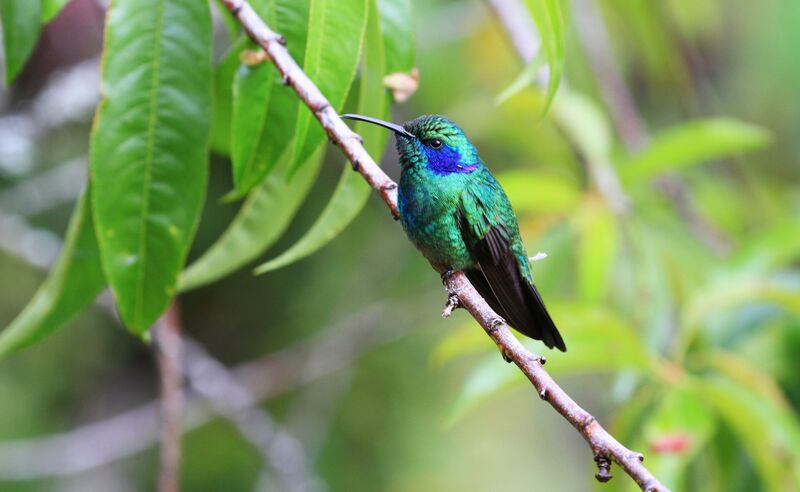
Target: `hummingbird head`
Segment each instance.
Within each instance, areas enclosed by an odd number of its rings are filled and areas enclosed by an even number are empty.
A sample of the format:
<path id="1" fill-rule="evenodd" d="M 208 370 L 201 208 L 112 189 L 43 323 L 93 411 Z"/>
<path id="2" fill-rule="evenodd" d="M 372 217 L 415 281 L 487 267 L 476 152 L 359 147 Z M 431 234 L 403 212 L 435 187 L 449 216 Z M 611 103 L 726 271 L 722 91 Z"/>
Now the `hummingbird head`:
<path id="1" fill-rule="evenodd" d="M 446 175 L 456 173 L 469 173 L 479 168 L 481 163 L 476 150 L 459 126 L 444 116 L 436 115 L 424 115 L 403 124 L 402 126 L 365 116 L 348 114 L 341 117 L 365 121 L 393 130 L 396 136 L 396 145 L 402 169 L 425 169 L 437 175 Z"/>

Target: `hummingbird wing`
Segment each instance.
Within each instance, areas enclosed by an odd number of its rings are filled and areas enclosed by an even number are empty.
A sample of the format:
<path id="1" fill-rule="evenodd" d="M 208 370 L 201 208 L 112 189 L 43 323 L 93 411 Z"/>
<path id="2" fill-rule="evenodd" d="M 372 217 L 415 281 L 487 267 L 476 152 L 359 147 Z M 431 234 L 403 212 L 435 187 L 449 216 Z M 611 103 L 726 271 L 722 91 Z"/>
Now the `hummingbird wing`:
<path id="1" fill-rule="evenodd" d="M 495 214 L 493 222 L 487 213 L 474 214 L 459 210 L 457 217 L 459 228 L 472 255 L 478 264 L 478 268 L 466 269 L 466 273 L 471 282 L 491 307 L 513 327 L 527 336 L 541 341 L 549 348 L 555 347 L 562 351 L 566 351 L 566 346 L 547 310 L 542 299 L 535 286 L 521 270 L 520 259 L 512 246 L 514 240 L 502 220 L 498 220 L 503 214 Z M 486 208 L 480 206 L 480 200 L 468 205 L 477 205 L 481 212 L 485 212 Z M 522 254 L 524 261 L 527 260 L 523 249 Z M 472 212 L 478 211 L 470 206 Z M 517 230 L 515 221 L 513 231 Z M 513 216 L 509 220 L 516 220 Z"/>

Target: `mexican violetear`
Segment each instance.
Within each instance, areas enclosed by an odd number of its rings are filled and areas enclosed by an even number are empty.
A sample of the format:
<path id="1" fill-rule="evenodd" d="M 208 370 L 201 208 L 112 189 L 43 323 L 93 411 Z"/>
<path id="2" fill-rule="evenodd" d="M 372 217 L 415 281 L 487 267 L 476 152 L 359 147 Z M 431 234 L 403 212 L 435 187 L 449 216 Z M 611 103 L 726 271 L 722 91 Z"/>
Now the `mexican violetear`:
<path id="1" fill-rule="evenodd" d="M 548 347 L 566 351 L 566 347 L 533 282 L 528 257 L 521 239 L 516 216 L 503 189 L 484 163 L 462 129 L 446 117 L 435 115 L 421 116 L 401 126 L 361 115 L 343 115 L 344 118 L 362 120 L 394 130 L 401 168 L 401 175 L 398 192 L 398 205 L 402 226 L 410 239 L 429 261 L 447 271 L 462 270 L 491 307 L 513 327 L 525 335 L 541 341 Z"/>

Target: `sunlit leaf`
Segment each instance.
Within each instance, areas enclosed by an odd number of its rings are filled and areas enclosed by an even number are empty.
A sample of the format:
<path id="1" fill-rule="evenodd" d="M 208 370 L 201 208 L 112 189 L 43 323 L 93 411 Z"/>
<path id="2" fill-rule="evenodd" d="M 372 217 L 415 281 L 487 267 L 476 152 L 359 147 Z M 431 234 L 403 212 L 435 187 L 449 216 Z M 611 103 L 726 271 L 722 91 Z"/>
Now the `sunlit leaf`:
<path id="1" fill-rule="evenodd" d="M 0 0 L 0 18 L 2 25 L 5 60 L 5 78 L 6 84 L 10 84 L 18 76 L 37 43 L 40 31 L 42 12 L 41 0 Z"/>
<path id="2" fill-rule="evenodd" d="M 755 389 L 723 377 L 711 376 L 695 382 L 692 387 L 697 396 L 706 400 L 738 436 L 754 463 L 766 490 L 796 490 L 800 485 L 800 426 L 797 415 L 792 411 L 764 398 Z"/>
<path id="3" fill-rule="evenodd" d="M 563 87 L 553 103 L 552 116 L 562 130 L 587 159 L 609 159 L 612 145 L 612 134 L 610 124 L 602 109 L 589 97 L 577 91 Z"/>
<path id="4" fill-rule="evenodd" d="M 679 169 L 698 164 L 709 160 L 727 157 L 762 147 L 769 143 L 770 137 L 766 129 L 729 118 L 714 118 L 684 123 L 655 136 L 653 140 L 647 148 L 619 166 L 619 172 L 623 182 L 632 183 L 651 178 L 666 171 Z"/>
<path id="5" fill-rule="evenodd" d="M 800 220 L 795 219 L 781 221 L 765 230 L 748 236 L 736 256 L 734 263 L 745 269 L 753 271 L 765 271 L 787 265 L 800 260 L 800 241 L 796 241 L 800 234 Z"/>
<path id="6" fill-rule="evenodd" d="M 367 15 L 367 0 L 311 0 L 308 28 L 308 38 L 303 68 L 305 72 L 317 85 L 337 112 L 341 110 L 355 75 L 366 26 Z M 295 152 L 290 172 L 290 177 L 325 137 L 323 129 L 314 120 L 311 110 L 304 105 L 300 105 L 296 128 Z"/>
<path id="7" fill-rule="evenodd" d="M 517 78 L 509 84 L 509 86 L 500 92 L 495 99 L 495 105 L 500 105 L 526 88 L 534 82 L 542 66 L 542 58 L 538 56 L 527 64 Z"/>
<path id="8" fill-rule="evenodd" d="M 560 175 L 552 174 L 535 173 L 521 170 L 515 170 L 499 174 L 497 178 L 503 187 L 514 209 L 517 214 L 559 213 L 565 214 L 573 210 L 580 200 L 580 191 L 576 187 L 575 183 Z"/>
<path id="9" fill-rule="evenodd" d="M 91 144 L 93 211 L 103 266 L 124 323 L 137 333 L 143 333 L 167 307 L 175 294 L 178 278 L 199 218 L 205 193 L 210 127 L 211 85 L 211 20 L 208 2 L 191 0 L 116 0 L 108 11 L 102 71 L 103 99 L 98 109 Z"/>
<path id="10" fill-rule="evenodd" d="M 549 75 L 547 95 L 547 100 L 544 111 L 548 110 L 554 98 L 559 85 L 564 63 L 564 22 L 561 10 L 560 0 L 526 0 L 526 4 L 533 17 L 538 29 L 544 55 L 549 68 Z"/>
<path id="11" fill-rule="evenodd" d="M 318 173 L 324 154 L 324 145 L 320 144 L 319 148 L 302 167 L 291 181 L 286 180 L 292 149 L 287 149 L 276 167 L 255 190 L 250 193 L 235 217 L 226 230 L 207 251 L 182 273 L 179 285 L 180 291 L 187 291 L 215 281 L 233 272 L 255 259 L 279 239 L 291 222 L 308 193 Z"/>
<path id="12" fill-rule="evenodd" d="M 69 2 L 71 0 L 41 0 L 41 6 L 42 22 L 47 23 L 54 19 Z"/>
<path id="13" fill-rule="evenodd" d="M 576 232 L 579 239 L 577 254 L 577 276 L 579 292 L 583 298 L 592 303 L 599 301 L 608 289 L 609 278 L 614 266 L 619 242 L 615 216 L 599 199 L 589 197 L 581 211 L 575 219 Z"/>
<path id="14" fill-rule="evenodd" d="M 0 358 L 4 358 L 22 348 L 34 343 L 63 326 L 68 320 L 87 306 L 97 295 L 105 284 L 95 237 L 90 208 L 90 201 L 87 192 L 77 202 L 58 261 L 40 288 L 19 315 L 0 334 Z"/>
<path id="15" fill-rule="evenodd" d="M 309 255 L 321 248 L 340 233 L 355 217 L 365 204 L 372 190 L 361 175 L 353 171 L 349 163 L 345 163 L 339 182 L 331 198 L 317 220 L 297 242 L 279 256 L 261 265 L 256 269 L 256 273 L 260 274 L 283 267 Z M 373 1 L 370 1 L 358 106 L 358 113 L 384 118 L 388 115 L 389 104 L 387 95 L 383 87 L 383 77 L 385 73 L 385 58 L 384 47 L 381 41 L 380 21 Z M 380 156 L 390 132 L 378 126 L 360 122 L 355 125 L 355 130 L 364 140 L 364 145 L 371 156 Z"/>
<path id="16" fill-rule="evenodd" d="M 743 274 L 732 274 L 704 287 L 692 298 L 691 304 L 685 310 L 685 325 L 694 326 L 702 323 L 706 317 L 715 313 L 729 311 L 743 305 L 763 302 L 775 305 L 789 313 L 800 314 L 800 289 L 776 279 L 757 275 Z"/>

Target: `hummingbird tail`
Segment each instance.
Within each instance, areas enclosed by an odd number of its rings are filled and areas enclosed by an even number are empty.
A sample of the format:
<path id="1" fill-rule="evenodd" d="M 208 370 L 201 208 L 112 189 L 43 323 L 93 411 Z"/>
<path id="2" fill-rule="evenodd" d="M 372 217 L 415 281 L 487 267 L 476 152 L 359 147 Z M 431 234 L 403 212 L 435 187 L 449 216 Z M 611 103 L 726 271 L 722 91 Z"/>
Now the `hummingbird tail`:
<path id="1" fill-rule="evenodd" d="M 540 340 L 549 348 L 556 348 L 566 353 L 566 345 L 548 312 L 536 287 L 519 275 L 510 282 L 503 282 L 499 284 L 497 289 L 493 288 L 483 271 L 476 269 L 470 269 L 465 272 L 471 283 L 497 314 L 504 318 L 508 324 L 524 335 L 536 340 Z M 507 275 L 503 280 L 509 279 Z"/>

